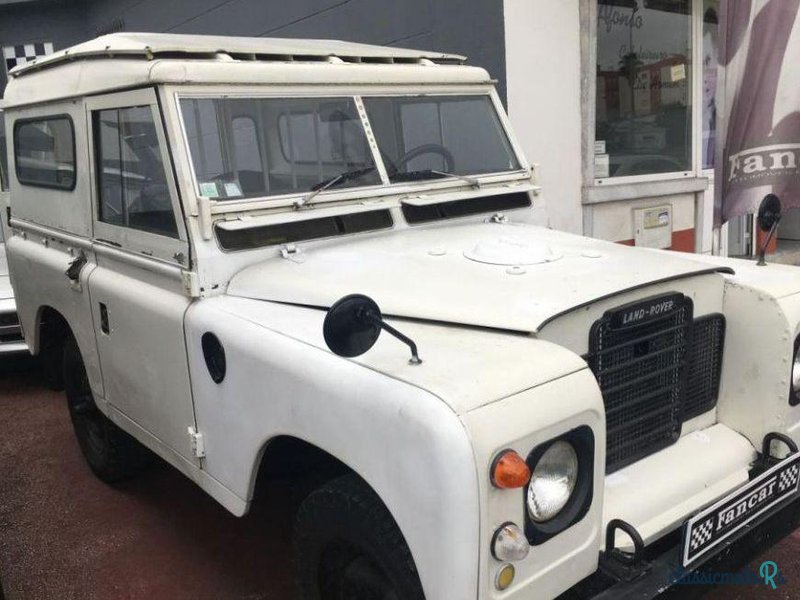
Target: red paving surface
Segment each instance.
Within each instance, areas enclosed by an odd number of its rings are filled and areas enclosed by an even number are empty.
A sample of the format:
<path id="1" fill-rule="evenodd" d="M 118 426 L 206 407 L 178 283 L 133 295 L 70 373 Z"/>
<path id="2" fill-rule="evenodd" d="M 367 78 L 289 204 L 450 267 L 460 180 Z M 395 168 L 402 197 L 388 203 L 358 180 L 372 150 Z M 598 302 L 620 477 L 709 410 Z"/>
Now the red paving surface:
<path id="1" fill-rule="evenodd" d="M 292 598 L 292 569 L 289 547 L 294 492 L 289 483 L 271 485 L 258 507 L 242 520 L 232 516 L 177 471 L 162 463 L 126 485 L 111 487 L 95 479 L 85 465 L 73 436 L 63 395 L 44 389 L 35 370 L 20 374 L 0 374 L 0 576 L 6 600 L 87 599 L 256 599 L 285 600 Z"/>
<path id="2" fill-rule="evenodd" d="M 291 519 L 300 492 L 290 483 L 273 482 L 249 516 L 237 520 L 176 471 L 160 463 L 134 481 L 112 488 L 95 479 L 84 463 L 72 433 L 63 395 L 45 390 L 35 369 L 21 372 L 0 373 L 0 579 L 6 600 L 208 599 L 285 600 L 292 599 L 290 544 Z M 800 598 L 800 533 L 796 532 L 751 565 L 756 571 L 762 560 L 775 560 L 789 583 L 775 590 L 764 587 L 728 587 L 715 589 L 704 597 L 710 600 L 779 599 Z M 689 588 L 668 595 L 683 598 Z"/>

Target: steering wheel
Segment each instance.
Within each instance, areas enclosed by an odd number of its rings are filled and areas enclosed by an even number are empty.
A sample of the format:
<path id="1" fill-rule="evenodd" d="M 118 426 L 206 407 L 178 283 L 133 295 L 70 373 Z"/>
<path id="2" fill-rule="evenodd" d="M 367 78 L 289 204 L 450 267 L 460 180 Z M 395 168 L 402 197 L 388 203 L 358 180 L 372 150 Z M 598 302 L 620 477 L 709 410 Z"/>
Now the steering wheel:
<path id="1" fill-rule="evenodd" d="M 444 171 L 452 173 L 455 169 L 455 160 L 452 152 L 440 144 L 432 143 L 418 146 L 410 150 L 397 160 L 395 164 L 397 168 L 406 167 L 408 162 L 420 156 L 427 154 L 438 154 L 444 159 L 445 165 Z"/>

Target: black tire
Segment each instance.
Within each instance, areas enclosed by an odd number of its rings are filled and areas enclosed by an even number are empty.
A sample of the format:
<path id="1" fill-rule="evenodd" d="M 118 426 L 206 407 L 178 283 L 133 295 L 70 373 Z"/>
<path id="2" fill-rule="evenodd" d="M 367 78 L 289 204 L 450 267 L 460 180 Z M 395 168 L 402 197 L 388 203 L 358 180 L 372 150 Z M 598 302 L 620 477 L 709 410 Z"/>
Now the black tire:
<path id="1" fill-rule="evenodd" d="M 50 341 L 41 347 L 40 354 L 40 363 L 45 385 L 50 389 L 54 391 L 60 391 L 64 390 L 63 366 L 63 339 L 55 341 Z"/>
<path id="2" fill-rule="evenodd" d="M 350 474 L 331 481 L 308 496 L 300 506 L 295 524 L 294 549 L 298 589 L 301 600 L 424 600 L 424 594 L 412 556 L 400 530 L 390 513 L 380 499 L 360 477 Z"/>
<path id="3" fill-rule="evenodd" d="M 128 479 L 139 473 L 149 463 L 152 456 L 145 447 L 105 417 L 95 404 L 80 351 L 74 338 L 70 335 L 65 341 L 63 347 L 63 378 L 70 416 L 79 445 L 88 464 L 98 478 L 108 483 L 114 483 Z"/>

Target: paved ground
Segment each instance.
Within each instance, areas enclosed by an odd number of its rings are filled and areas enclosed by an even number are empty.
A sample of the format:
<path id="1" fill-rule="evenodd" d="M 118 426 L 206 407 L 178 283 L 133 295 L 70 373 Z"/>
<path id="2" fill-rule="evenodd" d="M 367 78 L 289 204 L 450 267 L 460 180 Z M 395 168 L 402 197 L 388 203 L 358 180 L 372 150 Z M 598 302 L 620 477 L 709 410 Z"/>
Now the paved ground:
<path id="1" fill-rule="evenodd" d="M 288 483 L 273 485 L 257 508 L 244 520 L 231 516 L 187 479 L 165 464 L 159 464 L 135 481 L 112 488 L 95 479 L 84 463 L 73 437 L 63 395 L 43 389 L 35 369 L 21 374 L 0 374 L 0 576 L 6 600 L 133 599 L 255 599 L 284 600 L 292 597 L 292 567 L 288 550 L 294 491 Z"/>
<path id="2" fill-rule="evenodd" d="M 104 600 L 131 599 L 288 600 L 292 598 L 291 561 L 288 550 L 293 509 L 303 490 L 287 482 L 274 482 L 250 516 L 236 520 L 180 474 L 161 463 L 135 481 L 112 489 L 94 478 L 84 464 L 74 440 L 62 395 L 45 390 L 35 369 L 0 373 L 0 579 L 6 600 Z M 775 560 L 790 583 L 775 591 L 764 587 L 721 587 L 705 596 L 708 600 L 781 599 L 800 598 L 800 533 L 796 533 L 752 564 L 754 571 L 763 560 Z M 669 596 L 682 599 L 690 589 L 684 588 Z"/>

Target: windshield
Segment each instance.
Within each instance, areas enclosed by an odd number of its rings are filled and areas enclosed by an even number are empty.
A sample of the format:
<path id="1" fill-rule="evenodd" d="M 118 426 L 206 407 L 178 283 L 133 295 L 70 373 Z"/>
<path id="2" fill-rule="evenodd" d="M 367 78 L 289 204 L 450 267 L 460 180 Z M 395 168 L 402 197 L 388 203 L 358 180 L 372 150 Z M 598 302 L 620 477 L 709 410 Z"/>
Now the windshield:
<path id="1" fill-rule="evenodd" d="M 181 98 L 180 105 L 199 194 L 216 200 L 252 198 L 377 185 L 383 183 L 354 98 Z M 450 175 L 475 175 L 519 170 L 520 166 L 489 97 L 485 95 L 454 96 L 364 97 L 364 106 L 375 136 L 377 151 L 390 183 L 446 177 Z"/>
<path id="2" fill-rule="evenodd" d="M 520 167 L 489 96 L 425 96 L 421 97 L 366 97 L 363 101 L 391 182 L 417 179 L 413 175 L 443 176 L 447 174 L 472 175 L 518 170 Z"/>
<path id="3" fill-rule="evenodd" d="M 181 109 L 200 195 L 215 199 L 236 199 L 306 192 L 345 172 L 364 171 L 361 176 L 342 179 L 337 188 L 379 184 L 380 180 L 362 124 L 352 98 L 280 99 L 228 98 L 224 99 L 181 99 Z"/>

